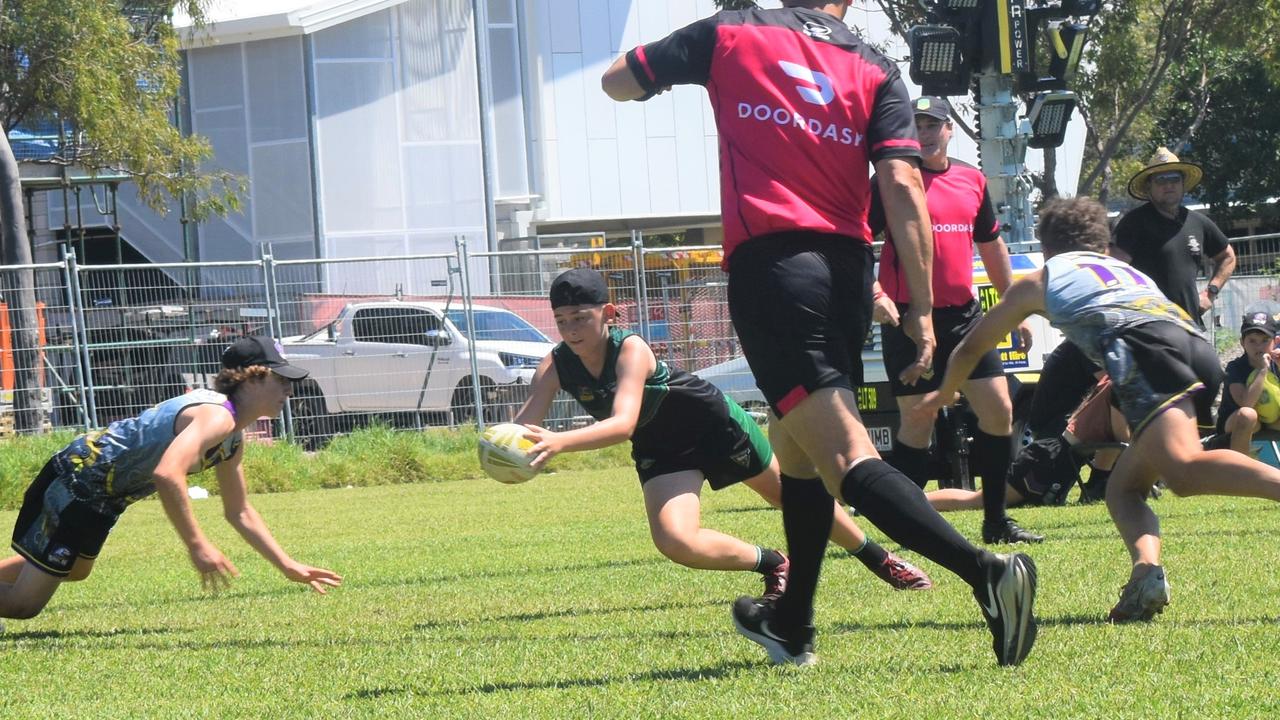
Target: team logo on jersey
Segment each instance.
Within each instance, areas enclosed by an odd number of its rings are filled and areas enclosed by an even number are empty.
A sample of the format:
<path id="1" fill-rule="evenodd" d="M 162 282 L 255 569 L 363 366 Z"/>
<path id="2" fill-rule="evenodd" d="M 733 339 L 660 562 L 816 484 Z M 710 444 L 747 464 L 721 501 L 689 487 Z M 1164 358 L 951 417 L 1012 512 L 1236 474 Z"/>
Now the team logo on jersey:
<path id="1" fill-rule="evenodd" d="M 1187 245 L 1189 252 L 1193 255 L 1197 256 L 1201 254 L 1201 246 L 1198 238 L 1194 235 L 1189 235 L 1187 239 Z"/>
<path id="2" fill-rule="evenodd" d="M 831 29 L 824 25 L 810 21 L 806 21 L 803 25 L 803 32 L 807 35 L 815 39 L 822 40 L 829 40 L 831 35 Z"/>
<path id="3" fill-rule="evenodd" d="M 779 66 L 790 77 L 817 86 L 817 90 L 801 85 L 795 88 L 803 100 L 812 104 L 821 105 L 828 105 L 835 96 L 834 89 L 830 78 L 823 73 L 804 66 L 786 61 L 779 61 Z"/>
<path id="4" fill-rule="evenodd" d="M 46 555 L 46 560 L 52 565 L 59 567 L 68 567 L 72 564 L 73 558 L 73 554 L 69 547 L 62 545 L 57 545 L 50 549 Z"/>
<path id="5" fill-rule="evenodd" d="M 588 388 L 582 388 L 578 394 L 578 400 L 583 403 L 589 403 L 595 400 L 595 396 L 592 390 Z"/>

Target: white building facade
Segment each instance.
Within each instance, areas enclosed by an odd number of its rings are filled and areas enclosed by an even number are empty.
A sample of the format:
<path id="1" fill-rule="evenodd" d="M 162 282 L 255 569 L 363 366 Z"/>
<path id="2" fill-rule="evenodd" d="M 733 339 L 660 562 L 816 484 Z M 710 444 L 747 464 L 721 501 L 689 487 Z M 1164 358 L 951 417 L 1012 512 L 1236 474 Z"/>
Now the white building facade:
<path id="1" fill-rule="evenodd" d="M 184 228 L 176 205 L 164 217 L 138 204 L 132 189 L 121 190 L 120 223 L 125 240 L 152 263 L 255 259 L 266 245 L 277 259 L 336 258 L 451 253 L 459 236 L 474 250 L 497 249 L 513 238 L 550 233 L 624 232 L 634 227 L 666 231 L 703 226 L 707 243 L 718 241 L 719 190 L 716 127 L 705 93 L 700 87 L 679 87 L 646 103 L 614 103 L 600 90 L 600 76 L 619 54 L 716 11 L 710 0 L 225 0 L 211 8 L 208 25 L 183 31 L 186 63 L 183 128 L 208 138 L 214 151 L 210 167 L 231 171 L 248 181 L 242 212 Z M 1059 187 L 1073 189 L 1079 168 L 1079 131 L 1059 155 Z M 890 37 L 880 14 L 859 6 L 846 19 L 882 44 Z M 105 223 L 100 204 L 83 197 L 76 222 Z M 60 228 L 66 220 L 60 199 L 49 193 L 45 203 L 49 228 Z M 953 154 L 976 163 L 976 146 L 958 132 Z M 55 251 L 55 237 L 44 233 L 37 253 L 47 260 Z M 408 282 L 413 278 L 383 278 L 379 285 Z"/>

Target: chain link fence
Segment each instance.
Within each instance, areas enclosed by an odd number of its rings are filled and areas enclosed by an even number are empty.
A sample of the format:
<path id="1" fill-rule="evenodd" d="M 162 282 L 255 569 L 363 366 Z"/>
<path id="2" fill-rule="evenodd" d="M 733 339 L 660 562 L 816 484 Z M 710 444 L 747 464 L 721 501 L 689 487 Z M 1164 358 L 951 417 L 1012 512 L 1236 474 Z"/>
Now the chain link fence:
<path id="1" fill-rule="evenodd" d="M 0 435 L 63 428 L 93 428 L 137 414 L 165 398 L 210 385 L 220 366 L 220 353 L 234 338 L 265 333 L 278 338 L 288 359 L 311 371 L 280 418 L 264 419 L 253 432 L 262 438 L 288 438 L 308 448 L 322 447 L 331 437 L 374 422 L 410 429 L 495 423 L 511 419 L 525 400 L 534 369 L 559 339 L 547 297 L 550 283 L 563 269 L 593 267 L 606 276 L 621 325 L 643 336 L 662 360 L 705 377 L 749 410 L 762 413 L 766 406 L 745 363 L 727 311 L 727 284 L 718 247 L 648 247 L 637 232 L 628 246 L 471 253 L 461 237 L 449 254 L 276 261 L 268 251 L 256 261 L 171 264 L 80 266 L 72 254 L 59 263 L 0 268 L 5 313 L 0 313 Z M 1280 301 L 1280 281 L 1274 269 L 1280 253 L 1280 235 L 1235 240 L 1240 267 L 1210 315 L 1226 352 L 1245 309 L 1262 301 Z M 34 288 L 37 351 L 22 352 L 16 328 L 22 326 L 23 288 Z M 545 422 L 555 428 L 573 427 L 590 422 L 570 397 L 561 393 Z"/>
<path id="2" fill-rule="evenodd" d="M 288 438 L 310 448 L 322 447 L 331 437 L 374 422 L 409 429 L 493 423 L 512 419 L 526 398 L 534 370 L 559 339 L 547 294 L 551 281 L 566 268 L 591 266 L 606 275 L 621 324 L 648 339 L 659 357 L 687 370 L 712 369 L 726 382 L 739 382 L 758 398 L 739 352 L 726 307 L 726 283 L 718 247 L 645 248 L 638 232 L 629 246 L 471 253 L 460 237 L 452 254 L 276 261 L 268 250 L 259 261 L 83 266 L 70 254 L 60 263 L 4 268 L 0 273 L 6 288 L 32 278 L 36 287 L 38 339 L 34 361 L 13 350 L 12 312 L 0 313 L 0 345 L 3 361 L 0 432 L 39 432 L 54 428 L 94 428 L 134 415 L 167 398 L 213 384 L 224 348 L 239 336 L 267 333 L 277 338 L 290 361 L 311 371 L 280 418 L 264 419 L 253 432 L 262 438 Z M 563 392 L 545 420 L 550 427 L 574 427 L 591 421 Z M 31 414 L 20 413 L 22 388 L 33 382 L 38 386 Z M 19 370 L 35 366 L 27 381 Z"/>

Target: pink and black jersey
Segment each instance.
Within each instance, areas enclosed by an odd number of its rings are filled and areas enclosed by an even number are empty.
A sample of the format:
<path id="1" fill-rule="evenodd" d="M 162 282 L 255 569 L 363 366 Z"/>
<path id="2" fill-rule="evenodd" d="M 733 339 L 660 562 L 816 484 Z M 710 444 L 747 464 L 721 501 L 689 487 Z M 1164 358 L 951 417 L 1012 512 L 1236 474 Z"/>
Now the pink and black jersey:
<path id="1" fill-rule="evenodd" d="M 733 250 L 747 239 L 784 231 L 807 230 L 851 237 L 869 243 L 871 236 L 867 222 L 869 198 L 869 163 L 893 156 L 919 157 L 919 149 L 909 97 L 896 66 L 829 13 L 802 8 L 725 11 L 690 25 L 657 42 L 637 47 L 626 55 L 629 68 L 646 92 L 677 84 L 703 84 L 708 90 L 719 132 L 725 267 Z"/>
<path id="2" fill-rule="evenodd" d="M 983 243 L 999 239 L 999 225 L 987 189 L 985 177 L 978 168 L 950 157 L 948 168 L 940 172 L 921 167 L 934 240 L 933 277 L 934 307 L 963 307 L 977 297 L 972 277 L 974 242 Z M 869 223 L 873 235 L 885 230 L 886 238 L 881 255 L 879 278 L 882 290 L 896 303 L 905 304 L 911 302 L 905 274 L 898 260 L 892 240 L 888 233 L 883 209 L 878 190 L 873 182 Z"/>

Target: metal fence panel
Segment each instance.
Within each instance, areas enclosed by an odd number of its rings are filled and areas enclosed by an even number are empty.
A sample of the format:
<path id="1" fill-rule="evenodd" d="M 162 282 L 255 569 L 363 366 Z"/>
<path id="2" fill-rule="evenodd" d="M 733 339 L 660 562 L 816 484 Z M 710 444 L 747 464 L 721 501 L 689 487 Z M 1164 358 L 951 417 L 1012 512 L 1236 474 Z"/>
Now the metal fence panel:
<path id="1" fill-rule="evenodd" d="M 4 290 L 0 303 L 0 438 L 19 432 L 40 432 L 63 425 L 85 427 L 89 424 L 82 382 L 82 369 L 63 264 L 0 267 L 0 286 Z M 23 300 L 18 288 L 27 284 L 34 289 L 36 316 L 35 346 L 24 352 L 15 330 L 21 324 L 15 311 Z M 24 373 L 33 373 L 38 385 L 33 408 L 22 414 L 21 379 Z"/>
<path id="2" fill-rule="evenodd" d="M 544 347 L 530 346 L 524 357 L 532 363 L 527 372 L 530 378 L 537 363 L 531 359 L 536 355 L 539 361 L 560 339 L 548 296 L 552 281 L 563 271 L 578 267 L 589 267 L 600 271 L 609 283 L 611 300 L 619 312 L 618 325 L 629 329 L 640 330 L 638 320 L 643 314 L 634 266 L 634 251 L 629 247 L 605 248 L 530 250 L 471 254 L 471 258 L 491 260 L 500 273 L 496 286 L 504 289 L 501 294 L 474 296 L 473 300 L 477 307 L 499 308 L 523 318 L 543 336 Z M 544 420 L 545 425 L 557 430 L 588 424 L 592 420 L 572 397 L 562 391 L 558 394 Z M 514 417 L 526 397 L 519 392 L 497 398 L 490 421 L 504 421 Z M 503 338 L 491 334 L 484 337 L 496 341 Z"/>
<path id="3" fill-rule="evenodd" d="M 332 435 L 374 422 L 409 428 L 472 422 L 475 405 L 460 262 L 455 255 L 423 255 L 406 257 L 281 261 L 272 263 L 273 302 L 281 322 L 281 342 L 290 361 L 312 372 L 308 380 L 298 384 L 292 404 L 293 434 L 307 447 L 319 447 Z M 482 393 L 497 393 L 496 384 L 506 377 L 481 379 Z"/>
<path id="4" fill-rule="evenodd" d="M 79 310 L 94 408 L 94 424 L 99 426 L 136 415 L 159 402 L 197 387 L 209 387 L 219 370 L 221 352 L 230 341 L 242 335 L 265 332 L 269 315 L 261 262 L 187 264 L 179 266 L 135 265 L 77 267 Z"/>

